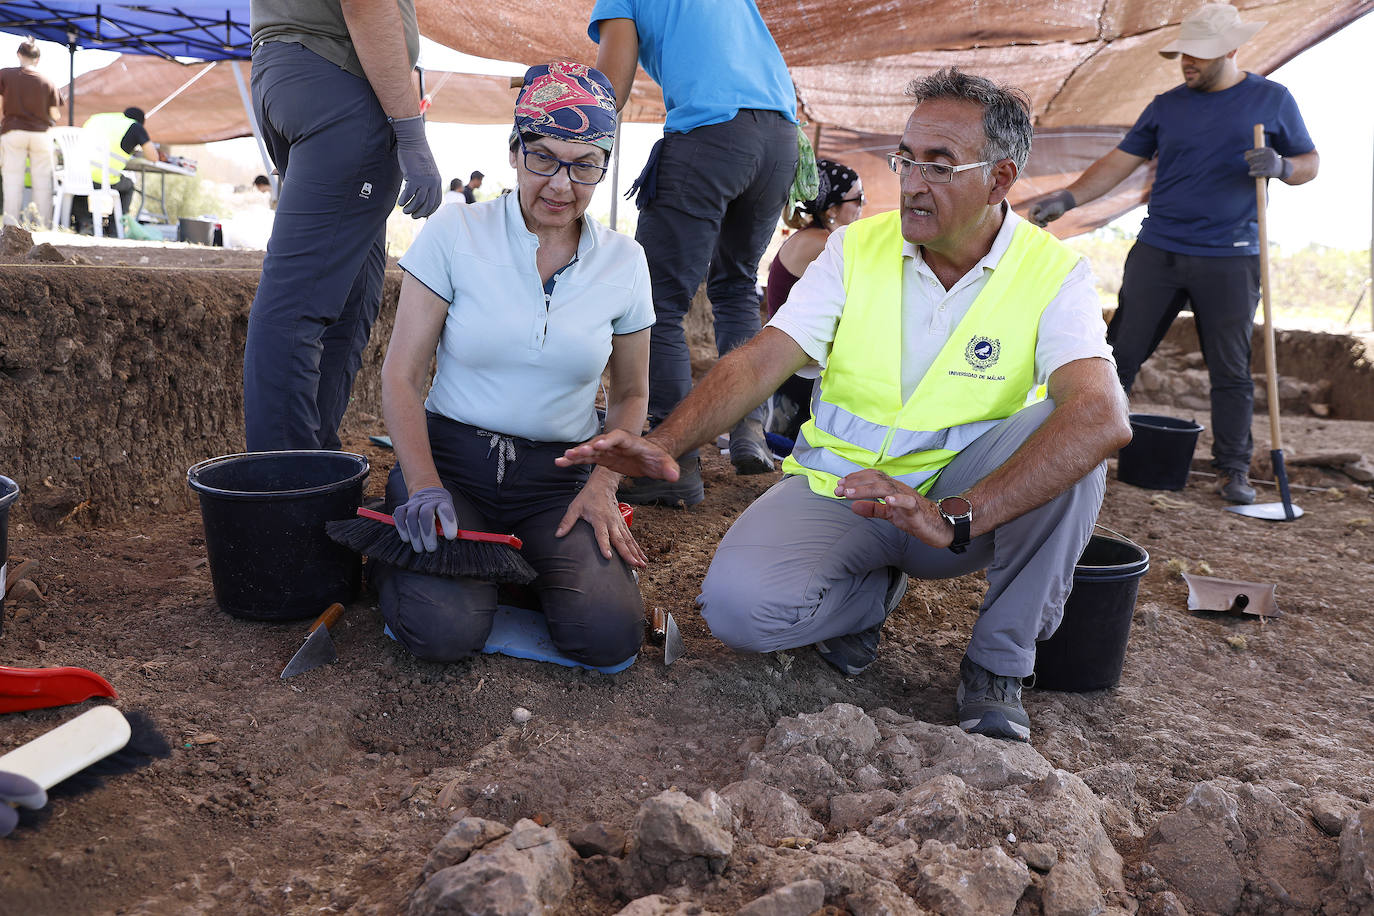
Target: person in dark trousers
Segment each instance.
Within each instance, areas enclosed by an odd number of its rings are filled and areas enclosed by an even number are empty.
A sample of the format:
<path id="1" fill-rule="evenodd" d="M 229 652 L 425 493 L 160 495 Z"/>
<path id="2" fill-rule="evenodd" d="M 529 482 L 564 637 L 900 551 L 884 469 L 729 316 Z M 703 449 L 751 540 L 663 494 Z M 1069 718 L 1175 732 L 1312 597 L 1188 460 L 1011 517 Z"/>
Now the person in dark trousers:
<path id="1" fill-rule="evenodd" d="M 253 0 L 250 11 L 253 42 L 252 86 L 254 111 L 281 179 L 281 192 L 260 281 L 250 315 L 244 361 L 244 404 L 247 448 L 253 450 L 339 448 L 338 428 L 381 301 L 385 256 L 385 223 L 400 197 L 404 213 L 420 219 L 439 207 L 443 184 L 426 140 L 418 90 L 412 73 L 419 50 L 413 0 L 370 4 L 355 0 Z"/>
<path id="2" fill-rule="evenodd" d="M 128 107 L 122 113 L 104 112 L 93 115 L 83 124 L 83 130 L 93 133 L 106 142 L 110 157 L 104 168 L 93 167 L 92 180 L 95 185 L 112 188 L 119 193 L 123 214 L 130 214 L 135 186 L 131 178 L 123 172 L 124 166 L 136 152 L 148 159 L 156 161 L 165 158 L 151 138 L 145 124 L 145 113 L 137 107 Z M 75 197 L 72 203 L 72 215 L 79 232 L 89 234 L 93 231 L 93 224 L 86 197 Z"/>
<path id="3" fill-rule="evenodd" d="M 757 334 L 760 321 L 756 284 L 758 264 L 781 216 L 797 167 L 798 153 L 794 87 L 781 54 L 752 0 L 727 3 L 694 3 L 687 0 L 598 0 L 592 12 L 588 35 L 600 45 L 597 66 L 613 83 L 619 109 L 628 101 L 638 63 L 662 87 L 667 111 L 664 135 L 638 180 L 640 213 L 636 235 L 648 258 L 657 320 L 651 335 L 649 424 L 659 424 L 692 389 L 691 363 L 683 325 L 693 296 L 704 278 L 713 310 L 717 349 L 722 356 Z M 678 481 L 635 479 L 621 493 L 625 502 L 691 506 L 704 498 L 698 455 L 695 449 L 683 457 L 683 475 Z M 742 419 L 730 434 L 730 458 L 738 474 L 763 473 L 774 469 L 762 426 L 765 409 L 761 407 Z"/>
<path id="4" fill-rule="evenodd" d="M 462 193 L 467 204 L 472 204 L 476 202 L 475 192 L 481 188 L 485 175 L 479 171 L 473 171 L 470 176 L 468 183 L 462 189 Z"/>
<path id="5" fill-rule="evenodd" d="M 1320 159 L 1293 98 L 1285 87 L 1237 68 L 1236 50 L 1265 24 L 1261 22 L 1244 23 L 1231 5 L 1210 2 L 1184 19 L 1179 38 L 1160 51 L 1165 58 L 1180 57 L 1184 84 L 1154 98 L 1119 145 L 1085 170 L 1075 183 L 1030 202 L 1029 218 L 1041 226 L 1109 192 L 1149 159 L 1158 156 L 1156 176 L 1139 238 L 1126 259 L 1117 310 L 1108 328 L 1121 383 L 1128 393 L 1137 374 L 1184 305 L 1190 303 L 1210 381 L 1214 466 L 1219 470 L 1221 498 L 1234 503 L 1251 504 L 1256 496 L 1248 478 L 1252 453 L 1253 383 L 1250 370 L 1253 324 L 1260 291 L 1256 177 L 1278 179 L 1291 186 L 1305 183 L 1316 176 Z M 1264 124 L 1265 147 L 1254 147 L 1253 124 Z"/>

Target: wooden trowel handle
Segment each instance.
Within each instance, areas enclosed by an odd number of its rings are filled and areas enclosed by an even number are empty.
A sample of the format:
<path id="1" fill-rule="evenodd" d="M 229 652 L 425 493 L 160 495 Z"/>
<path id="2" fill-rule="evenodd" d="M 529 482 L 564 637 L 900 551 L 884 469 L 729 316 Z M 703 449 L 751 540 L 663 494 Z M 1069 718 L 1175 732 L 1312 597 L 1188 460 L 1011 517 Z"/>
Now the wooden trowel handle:
<path id="1" fill-rule="evenodd" d="M 313 624 L 308 632 L 312 633 L 320 627 L 331 628 L 340 618 L 344 611 L 344 606 L 340 603 L 336 602 L 328 607 Z"/>

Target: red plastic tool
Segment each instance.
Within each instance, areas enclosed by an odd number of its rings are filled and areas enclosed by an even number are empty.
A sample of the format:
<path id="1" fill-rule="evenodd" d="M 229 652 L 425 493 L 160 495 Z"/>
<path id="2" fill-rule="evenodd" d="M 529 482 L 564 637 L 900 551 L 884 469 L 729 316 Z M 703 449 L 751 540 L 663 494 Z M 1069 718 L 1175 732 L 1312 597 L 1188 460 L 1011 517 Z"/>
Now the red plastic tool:
<path id="1" fill-rule="evenodd" d="M 117 698 L 116 691 L 103 677 L 89 670 L 77 667 L 27 668 L 0 666 L 0 713 L 6 713 L 74 704 L 93 697 Z"/>
<path id="2" fill-rule="evenodd" d="M 455 534 L 456 539 L 504 544 L 519 550 L 522 546 L 522 541 L 514 535 L 458 529 Z M 366 508 L 360 507 L 356 510 L 358 516 L 389 525 L 395 526 L 394 516 Z M 438 525 L 436 520 L 436 529 L 442 534 L 442 529 Z"/>

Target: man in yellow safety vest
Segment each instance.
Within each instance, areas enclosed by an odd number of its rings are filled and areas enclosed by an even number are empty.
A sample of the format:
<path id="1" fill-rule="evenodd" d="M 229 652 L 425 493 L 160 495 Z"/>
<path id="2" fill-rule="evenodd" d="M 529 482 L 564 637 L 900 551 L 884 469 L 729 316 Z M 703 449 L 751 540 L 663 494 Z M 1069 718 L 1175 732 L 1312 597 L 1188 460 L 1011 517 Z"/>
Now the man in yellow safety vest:
<path id="1" fill-rule="evenodd" d="M 889 165 L 901 178 L 901 210 L 864 219 L 834 233 L 780 310 L 754 339 L 722 359 L 662 425 L 641 439 L 616 430 L 570 450 L 560 462 L 598 463 L 631 475 L 676 479 L 675 457 L 728 428 L 791 374 L 813 363 L 821 368 L 808 420 L 778 482 L 739 517 L 718 547 L 697 601 L 715 636 L 739 651 L 775 651 L 814 643 L 824 659 L 851 676 L 875 661 L 882 624 L 905 593 L 907 577 L 947 578 L 987 569 L 988 588 L 960 668 L 955 715 L 966 732 L 1027 741 L 1031 729 L 1020 698 L 1022 679 L 1033 673 L 1036 640 L 1049 637 L 1059 624 L 1076 563 L 1091 534 L 1105 488 L 1105 459 L 1131 438 L 1125 399 L 1118 383 L 1089 266 L 1053 237 L 1016 216 L 1004 201 L 1029 156 L 1032 127 L 1024 94 L 950 68 L 909 84 L 915 108 Z"/>
<path id="2" fill-rule="evenodd" d="M 144 124 L 145 118 L 143 111 L 136 107 L 130 107 L 121 112 L 103 112 L 92 115 L 83 125 L 83 129 L 103 139 L 110 155 L 104 167 L 93 166 L 91 176 L 96 185 L 115 189 L 120 195 L 123 214 L 129 214 L 135 185 L 132 180 L 122 172 L 126 164 L 137 150 L 146 158 L 156 160 L 161 158 L 161 153 L 152 141 Z M 79 232 L 90 232 L 92 223 L 85 198 L 75 198 L 72 210 Z"/>

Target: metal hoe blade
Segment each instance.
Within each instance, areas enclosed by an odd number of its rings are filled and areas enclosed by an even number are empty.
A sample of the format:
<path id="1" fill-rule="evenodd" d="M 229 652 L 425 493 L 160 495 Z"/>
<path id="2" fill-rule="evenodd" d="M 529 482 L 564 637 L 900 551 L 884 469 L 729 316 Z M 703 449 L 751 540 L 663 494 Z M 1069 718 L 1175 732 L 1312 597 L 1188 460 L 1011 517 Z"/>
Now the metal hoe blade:
<path id="1" fill-rule="evenodd" d="M 1287 507 L 1282 502 L 1246 505 L 1234 505 L 1224 507 L 1225 511 L 1248 517 L 1272 521 L 1287 521 L 1302 517 L 1304 513 L 1302 509 L 1295 504 L 1291 504 Z M 1287 513 L 1288 507 L 1292 510 L 1291 514 Z"/>
<path id="2" fill-rule="evenodd" d="M 336 649 L 327 627 L 321 626 L 312 632 L 282 672 L 280 677 L 285 679 L 323 665 L 335 662 L 338 658 Z"/>

